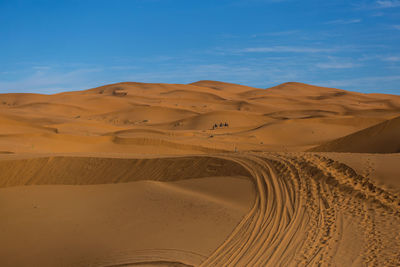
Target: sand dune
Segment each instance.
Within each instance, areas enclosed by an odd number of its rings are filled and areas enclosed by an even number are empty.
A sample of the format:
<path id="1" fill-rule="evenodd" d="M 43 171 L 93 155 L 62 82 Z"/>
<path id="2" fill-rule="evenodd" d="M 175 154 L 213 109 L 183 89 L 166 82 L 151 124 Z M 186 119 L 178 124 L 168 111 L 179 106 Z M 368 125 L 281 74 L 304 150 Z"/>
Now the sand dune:
<path id="1" fill-rule="evenodd" d="M 250 90 L 255 89 L 255 88 L 247 86 L 217 81 L 203 80 L 204 81 L 200 81 L 189 84 L 192 85 L 202 87 L 210 88 L 217 91 L 224 91 L 234 93 L 241 93 L 241 92 Z"/>
<path id="2" fill-rule="evenodd" d="M 128 109 L 120 110 L 113 112 L 106 113 L 88 117 L 89 119 L 103 121 L 114 124 L 151 124 L 164 122 L 175 121 L 180 119 L 194 116 L 198 114 L 198 113 L 189 110 L 173 108 L 150 106 L 145 107 L 139 106 Z"/>
<path id="3" fill-rule="evenodd" d="M 373 94 L 369 95 L 296 83 L 288 83 L 264 90 L 240 85 L 209 81 L 201 81 L 190 85 L 170 84 L 122 83 L 107 85 L 84 91 L 69 92 L 52 95 L 24 94 L 12 94 L 0 95 L 0 116 L 17 118 L 39 127 L 54 129 L 61 134 L 81 136 L 99 136 L 115 131 L 142 129 L 172 131 L 177 134 L 169 134 L 169 142 L 181 142 L 182 132 L 186 131 L 185 136 L 191 135 L 197 138 L 184 141 L 202 146 L 233 150 L 233 143 L 239 143 L 243 150 L 254 149 L 266 151 L 301 151 L 355 132 L 392 118 L 400 112 L 400 97 L 396 96 Z M 1 123 L 0 134 L 30 133 L 30 130 L 12 128 L 9 122 Z M 1 150 L 12 150 L 9 145 L 16 142 L 15 136 L 11 139 L 3 138 L 8 147 L 0 147 Z M 113 147 L 115 151 L 121 151 L 121 147 L 110 139 L 106 146 Z M 15 152 L 32 152 L 28 149 L 23 149 L 17 142 Z M 212 130 L 212 126 L 221 123 L 230 125 Z M 64 152 L 58 149 L 52 151 L 45 147 L 40 148 L 46 152 Z M 45 142 L 33 141 L 36 147 Z M 82 152 L 92 150 L 82 146 Z M 41 140 L 47 138 L 42 135 Z"/>
<path id="4" fill-rule="evenodd" d="M 14 266 L 29 265 L 32 261 L 43 266 L 65 265 L 80 266 L 103 266 L 108 262 L 113 264 L 132 263 L 133 259 L 149 256 L 153 259 L 164 260 L 168 259 L 171 247 L 175 248 L 176 254 L 185 258 L 174 259 L 190 264 L 199 264 L 224 238 L 250 207 L 253 196 L 251 183 L 246 178 L 247 172 L 236 163 L 223 159 L 208 157 L 196 157 L 149 159 L 141 159 L 54 157 L 38 158 L 34 157 L 10 160 L 0 160 L 1 185 L 0 194 L 1 203 L 8 203 L 12 205 L 1 206 L 0 210 L 9 219 L 1 221 L 2 236 L 7 242 L 7 248 L 2 249 L 0 264 Z M 34 228 L 23 236 L 25 242 L 14 237 L 25 230 Z M 59 240 L 63 240 L 63 246 L 72 247 L 60 254 Z M 15 257 L 15 252 L 28 250 L 25 257 Z M 180 181 L 175 183 L 146 182 L 140 180 L 165 181 Z M 40 243 L 40 254 L 31 246 L 35 243 Z M 196 240 L 191 248 L 187 246 L 187 240 Z M 217 219 L 219 226 L 213 227 Z M 18 216 L 12 211 L 19 210 Z M 49 231 L 51 225 L 57 226 Z M 21 185 L 32 185 L 26 188 Z M 120 184 L 135 181 L 135 183 Z"/>
<path id="5" fill-rule="evenodd" d="M 0 208 L 3 215 L 9 217 L 7 221 L 0 222 L 2 229 L 2 241 L 8 244 L 0 253 L 2 266 L 28 266 L 33 263 L 40 266 L 104 266 L 145 262 L 151 257 L 151 261 L 180 262 L 190 265 L 199 265 L 209 253 L 222 242 L 250 207 L 253 200 L 251 183 L 241 178 L 228 177 L 214 178 L 210 177 L 201 179 L 190 179 L 185 181 L 164 183 L 151 181 L 146 181 L 124 184 L 114 184 L 83 186 L 53 186 L 49 185 L 9 188 L 1 189 L 1 202 L 12 203 L 5 208 Z M 14 257 L 21 251 L 26 251 L 23 257 Z M 13 210 L 19 210 L 20 214 L 16 216 Z M 231 184 L 228 189 L 223 184 Z M 236 195 L 244 195 L 239 200 Z M 187 240 L 197 240 L 189 244 Z M 23 237 L 15 238 L 22 233 Z"/>
<path id="6" fill-rule="evenodd" d="M 396 117 L 396 118 L 389 120 L 383 122 L 371 127 L 326 143 L 312 149 L 312 151 L 324 151 L 343 152 L 366 153 L 400 153 L 400 117 Z"/>
<path id="7" fill-rule="evenodd" d="M 0 94 L 0 213 L 4 219 L 0 221 L 0 266 L 332 266 L 399 266 L 400 239 L 397 234 L 400 230 L 400 142 L 400 95 L 365 94 L 292 82 L 265 89 L 214 81 L 200 81 L 189 84 L 176 84 L 123 82 L 81 91 L 65 92 L 52 95 L 28 94 Z"/>
<path id="8" fill-rule="evenodd" d="M 4 125 L 1 132 L 2 135 L 20 133 L 36 133 L 57 132 L 57 128 L 43 126 L 30 122 L 30 121 L 23 118 L 12 116 L 4 115 L 0 115 L 0 125 Z"/>

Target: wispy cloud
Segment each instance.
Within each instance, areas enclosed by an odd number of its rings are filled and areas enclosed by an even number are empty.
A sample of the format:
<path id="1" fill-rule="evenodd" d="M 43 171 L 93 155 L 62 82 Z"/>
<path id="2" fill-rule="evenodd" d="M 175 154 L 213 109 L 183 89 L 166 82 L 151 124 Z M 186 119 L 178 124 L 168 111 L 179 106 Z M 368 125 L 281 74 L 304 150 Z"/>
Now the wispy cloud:
<path id="1" fill-rule="evenodd" d="M 400 7 L 400 0 L 379 0 L 377 1 L 359 1 L 359 3 L 352 4 L 358 9 L 365 10 L 388 9 L 393 8 Z M 377 14 L 382 14 L 380 13 L 379 13 Z"/>
<path id="2" fill-rule="evenodd" d="M 299 30 L 289 30 L 287 31 L 271 32 L 255 34 L 254 34 L 250 37 L 254 38 L 268 36 L 287 36 L 299 33 Z"/>
<path id="3" fill-rule="evenodd" d="M 378 12 L 371 15 L 373 17 L 380 17 L 384 16 L 384 13 L 382 12 Z"/>
<path id="4" fill-rule="evenodd" d="M 238 6 L 247 5 L 255 5 L 266 4 L 270 4 L 286 2 L 293 1 L 291 0 L 238 0 L 232 3 L 235 5 L 240 5 Z"/>
<path id="5" fill-rule="evenodd" d="M 237 50 L 237 52 L 248 53 L 280 53 L 284 52 L 293 53 L 316 53 L 333 52 L 337 50 L 338 49 L 330 48 L 324 48 L 308 47 L 286 46 L 271 46 L 269 47 L 253 47 L 241 49 Z"/>
<path id="6" fill-rule="evenodd" d="M 350 24 L 358 23 L 362 22 L 362 19 L 350 19 L 346 20 L 342 19 L 339 19 L 337 20 L 330 21 L 325 23 L 328 24 L 339 24 L 343 25 Z"/>
<path id="7" fill-rule="evenodd" d="M 138 69 L 138 67 L 136 66 L 124 65 L 120 65 L 122 66 L 110 66 L 109 68 L 112 70 L 129 70 Z"/>
<path id="8" fill-rule="evenodd" d="M 33 66 L 32 69 L 37 70 L 48 70 L 52 68 L 49 66 Z"/>
<path id="9" fill-rule="evenodd" d="M 1 72 L 0 73 L 2 75 L 6 75 L 15 74 L 18 72 L 14 71 L 3 71 Z"/>
<path id="10" fill-rule="evenodd" d="M 316 67 L 323 69 L 344 69 L 353 68 L 361 66 L 360 64 L 348 63 L 319 63 L 315 65 L 318 66 Z"/>
<path id="11" fill-rule="evenodd" d="M 44 69 L 36 69 L 34 72 L 17 79 L 10 81 L 0 81 L 0 90 L 6 92 L 25 92 L 34 90 L 34 91 L 43 93 L 60 91 L 61 90 L 72 90 L 83 89 L 82 87 L 90 84 L 90 78 L 95 73 L 100 73 L 104 70 L 101 68 L 83 68 L 69 71 L 64 71 Z"/>
<path id="12" fill-rule="evenodd" d="M 399 62 L 400 60 L 400 56 L 389 56 L 391 57 L 383 58 L 384 61 L 396 62 Z"/>
<path id="13" fill-rule="evenodd" d="M 379 6 L 377 7 L 384 8 L 389 8 L 400 7 L 400 0 L 378 0 L 380 1 L 376 1 L 376 4 Z"/>
<path id="14" fill-rule="evenodd" d="M 393 25 L 393 29 L 394 27 L 395 29 L 400 30 L 400 25 Z"/>
<path id="15" fill-rule="evenodd" d="M 279 63 L 272 65 L 266 63 L 262 64 L 258 62 L 252 64 L 249 62 L 243 63 L 225 62 L 227 63 L 205 64 L 194 64 L 172 65 L 167 69 L 163 69 L 158 71 L 148 72 L 150 71 L 135 72 L 130 75 L 125 76 L 123 80 L 139 81 L 144 82 L 160 82 L 175 83 L 179 80 L 182 83 L 187 83 L 199 80 L 214 80 L 225 81 L 263 88 L 284 82 L 289 81 L 299 80 L 301 70 L 293 69 L 290 71 L 285 70 L 284 63 Z"/>
<path id="16" fill-rule="evenodd" d="M 354 78 L 349 79 L 337 80 L 321 81 L 320 84 L 328 87 L 345 88 L 351 88 L 358 87 L 358 89 L 364 88 L 368 88 L 374 92 L 378 92 L 376 91 L 385 87 L 389 88 L 390 85 L 385 86 L 383 83 L 387 84 L 391 82 L 396 81 L 394 82 L 400 81 L 400 75 L 393 75 L 391 76 L 374 76 Z M 390 90 L 396 93 L 400 93 L 400 88 Z M 374 86 L 376 88 L 370 88 Z"/>

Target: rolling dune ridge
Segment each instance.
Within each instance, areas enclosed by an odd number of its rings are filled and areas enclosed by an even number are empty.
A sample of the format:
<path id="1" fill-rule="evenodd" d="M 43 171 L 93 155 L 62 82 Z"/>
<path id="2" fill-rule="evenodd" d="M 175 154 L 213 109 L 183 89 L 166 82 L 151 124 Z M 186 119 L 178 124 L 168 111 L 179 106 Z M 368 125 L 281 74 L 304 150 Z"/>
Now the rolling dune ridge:
<path id="1" fill-rule="evenodd" d="M 265 89 L 212 81 L 200 81 L 189 84 L 151 84 L 127 82 L 103 86 L 83 91 L 68 92 L 51 95 L 27 94 L 0 94 L 0 213 L 4 219 L 0 221 L 0 266 L 276 266 L 400 266 L 400 260 L 400 160 L 399 131 L 400 95 L 365 94 L 292 82 Z"/>

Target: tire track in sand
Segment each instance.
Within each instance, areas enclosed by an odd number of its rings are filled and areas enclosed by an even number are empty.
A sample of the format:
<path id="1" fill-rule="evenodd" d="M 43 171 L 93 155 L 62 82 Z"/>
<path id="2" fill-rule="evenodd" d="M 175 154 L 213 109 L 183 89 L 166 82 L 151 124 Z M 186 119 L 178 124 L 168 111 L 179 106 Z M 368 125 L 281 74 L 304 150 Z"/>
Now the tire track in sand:
<path id="1" fill-rule="evenodd" d="M 300 248 L 304 241 L 296 234 L 302 232 L 308 223 L 308 219 L 305 215 L 305 209 L 301 206 L 305 205 L 304 201 L 296 192 L 299 188 L 299 181 L 293 173 L 287 168 L 287 164 L 281 164 L 282 171 L 286 171 L 289 175 L 282 180 L 273 164 L 273 160 L 268 160 L 264 157 L 252 154 L 238 155 L 230 157 L 248 170 L 252 177 L 256 186 L 257 196 L 253 207 L 234 230 L 231 236 L 200 266 L 264 266 L 268 264 L 277 266 L 286 262 L 288 263 L 293 261 L 293 257 Z"/>
<path id="2" fill-rule="evenodd" d="M 232 161 L 241 165 L 249 174 L 255 185 L 256 193 L 255 201 L 251 209 L 222 244 L 207 258 L 192 252 L 163 249 L 121 252 L 114 255 L 106 255 L 96 260 L 83 261 L 75 266 L 135 266 L 140 265 L 167 266 L 308 266 L 353 265 L 352 259 L 361 258 L 363 265 L 374 266 L 400 266 L 400 237 L 396 236 L 400 229 L 400 206 L 399 197 L 375 185 L 371 179 L 361 176 L 348 166 L 317 154 L 307 153 L 232 153 L 215 155 L 213 157 Z M 349 252 L 341 247 L 345 218 L 350 218 L 361 229 L 364 247 L 357 252 Z M 347 262 L 340 261 L 344 253 L 359 253 L 359 255 L 349 255 Z"/>
<path id="3" fill-rule="evenodd" d="M 343 216 L 353 216 L 364 231 L 365 246 L 361 256 L 364 263 L 373 266 L 400 266 L 400 259 L 398 253 L 400 246 L 400 240 L 393 237 L 393 231 L 400 230 L 400 207 L 398 197 L 378 187 L 369 179 L 359 175 L 351 168 L 341 163 L 313 154 L 303 154 L 254 153 L 250 154 L 234 154 L 219 156 L 240 163 L 251 175 L 256 187 L 256 199 L 252 208 L 221 246 L 214 251 L 200 266 L 322 266 L 335 265 L 335 258 L 342 236 L 342 227 Z M 388 216 L 396 223 L 389 228 L 383 223 Z"/>

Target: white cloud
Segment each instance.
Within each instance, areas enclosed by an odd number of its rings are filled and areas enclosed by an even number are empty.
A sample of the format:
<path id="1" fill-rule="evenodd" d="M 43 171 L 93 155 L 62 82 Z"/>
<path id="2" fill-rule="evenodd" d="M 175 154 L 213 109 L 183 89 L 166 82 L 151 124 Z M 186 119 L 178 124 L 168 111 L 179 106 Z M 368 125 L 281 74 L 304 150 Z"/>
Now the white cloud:
<path id="1" fill-rule="evenodd" d="M 256 34 L 254 34 L 250 37 L 254 38 L 266 36 L 286 36 L 296 34 L 300 32 L 297 30 L 290 30 L 288 31 L 272 32 Z"/>
<path id="2" fill-rule="evenodd" d="M 267 60 L 256 61 L 246 60 L 239 62 L 235 61 L 211 64 L 171 64 L 168 68 L 164 68 L 156 71 L 150 71 L 146 70 L 140 71 L 136 71 L 129 75 L 122 77 L 122 80 L 146 82 L 187 83 L 202 80 L 216 80 L 236 83 L 263 88 L 288 81 L 292 81 L 299 80 L 305 70 L 290 65 L 290 71 L 287 70 L 287 61 L 283 60 L 278 60 L 273 64 Z"/>
<path id="3" fill-rule="evenodd" d="M 380 1 L 376 1 L 377 5 L 382 8 L 387 8 L 400 7 L 400 0 L 378 0 Z"/>
<path id="4" fill-rule="evenodd" d="M 316 67 L 323 69 L 345 69 L 359 67 L 360 65 L 361 64 L 347 63 L 319 63 L 315 65 L 318 66 Z"/>
<path id="5" fill-rule="evenodd" d="M 14 71 L 2 71 L 4 72 L 0 72 L 0 74 L 5 75 L 15 74 L 18 72 Z"/>
<path id="6" fill-rule="evenodd" d="M 400 56 L 392 56 L 390 57 L 385 58 L 382 60 L 387 61 L 396 62 L 400 61 Z"/>
<path id="7" fill-rule="evenodd" d="M 268 4 L 279 3 L 293 1 L 291 0 L 238 0 L 232 3 L 235 5 L 241 5 L 239 6 L 246 5 L 253 5 Z"/>
<path id="8" fill-rule="evenodd" d="M 350 79 L 340 80 L 332 80 L 324 82 L 319 82 L 325 86 L 332 87 L 351 87 L 358 86 L 361 88 L 366 86 L 370 87 L 372 82 L 372 84 L 373 84 L 385 82 L 400 81 L 400 75 L 395 75 L 391 76 L 377 76 L 363 77 Z M 399 87 L 399 91 L 400 93 L 400 89 Z"/>
<path id="9" fill-rule="evenodd" d="M 400 25 L 393 25 L 393 29 L 394 27 L 395 29 L 400 30 Z"/>
<path id="10" fill-rule="evenodd" d="M 83 68 L 81 69 L 77 69 L 70 71 L 50 71 L 47 69 L 37 69 L 32 73 L 15 80 L 11 81 L 0 81 L 0 90 L 6 92 L 26 92 L 30 91 L 41 92 L 54 92 L 62 90 L 72 90 L 82 89 L 82 86 L 88 85 L 90 82 L 90 77 L 87 77 L 95 73 L 103 72 L 103 68 Z M 99 84 L 103 81 L 98 81 Z"/>
<path id="11" fill-rule="evenodd" d="M 295 53 L 314 53 L 329 52 L 333 52 L 337 49 L 327 48 L 303 47 L 291 46 L 272 46 L 270 47 L 254 47 L 241 49 L 237 50 L 237 52 L 250 53 L 280 53 L 284 52 Z"/>
<path id="12" fill-rule="evenodd" d="M 380 17 L 384 16 L 384 13 L 382 12 L 378 12 L 371 15 L 373 17 Z"/>
<path id="13" fill-rule="evenodd" d="M 140 68 L 136 66 L 124 65 L 118 65 L 116 66 L 110 66 L 109 68 L 112 70 L 128 70 L 136 69 Z"/>
<path id="14" fill-rule="evenodd" d="M 363 20 L 359 19 L 352 19 L 346 20 L 340 19 L 338 20 L 330 21 L 325 24 L 340 24 L 344 25 L 349 24 L 359 23 Z"/>
<path id="15" fill-rule="evenodd" d="M 33 66 L 32 69 L 37 70 L 48 70 L 52 68 L 49 66 Z"/>

